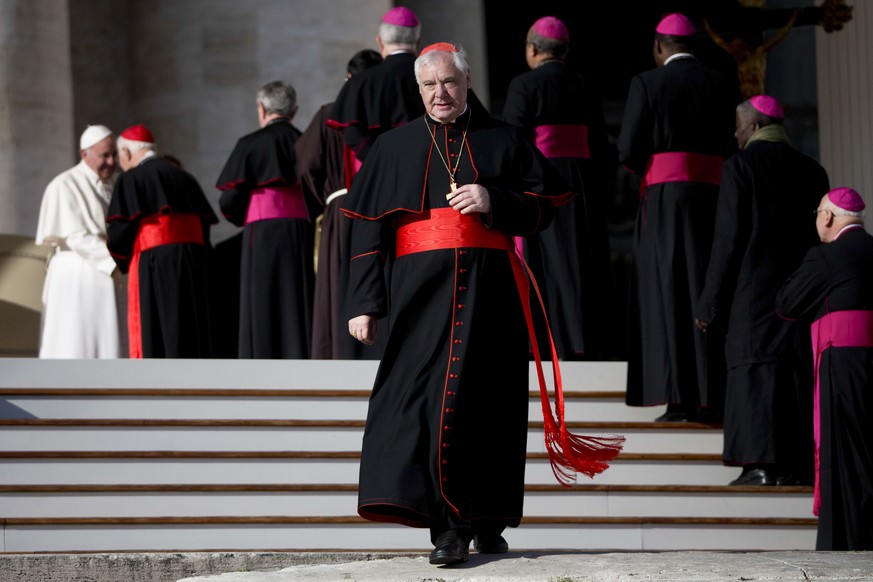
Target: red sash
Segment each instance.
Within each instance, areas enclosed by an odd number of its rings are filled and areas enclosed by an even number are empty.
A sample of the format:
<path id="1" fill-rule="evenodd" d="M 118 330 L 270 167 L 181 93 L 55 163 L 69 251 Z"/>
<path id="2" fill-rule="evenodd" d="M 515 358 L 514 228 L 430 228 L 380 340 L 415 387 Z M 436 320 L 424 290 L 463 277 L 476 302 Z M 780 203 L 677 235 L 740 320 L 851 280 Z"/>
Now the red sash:
<path id="1" fill-rule="evenodd" d="M 302 189 L 298 183 L 293 186 L 259 188 L 251 190 L 251 196 L 245 221 L 246 224 L 262 220 L 280 218 L 293 218 L 308 219 L 309 215 L 303 198 Z"/>
<path id="2" fill-rule="evenodd" d="M 671 182 L 700 182 L 715 185 L 720 184 L 723 160 L 721 156 L 683 152 L 664 152 L 653 154 L 649 160 L 641 185 L 641 198 L 647 187 L 655 184 Z"/>
<path id="3" fill-rule="evenodd" d="M 178 243 L 204 244 L 202 224 L 199 216 L 192 214 L 171 213 L 152 215 L 140 221 L 139 228 L 128 273 L 128 306 L 129 352 L 130 358 L 142 358 L 142 336 L 138 263 L 142 252 L 161 245 Z"/>
<path id="4" fill-rule="evenodd" d="M 590 159 L 590 151 L 588 137 L 588 126 L 579 124 L 553 124 L 534 127 L 534 140 L 537 147 L 547 158 L 577 158 Z"/>
<path id="5" fill-rule="evenodd" d="M 420 215 L 408 214 L 399 219 L 396 237 L 396 257 L 419 252 L 467 247 L 489 248 L 507 251 L 524 312 L 537 370 L 544 421 L 544 438 L 553 472 L 560 483 L 568 487 L 575 483 L 576 473 L 580 472 L 592 477 L 608 468 L 608 464 L 621 450 L 625 438 L 620 436 L 595 437 L 575 435 L 567 430 L 564 418 L 564 401 L 558 356 L 548 325 L 541 293 L 530 269 L 521 257 L 516 253 L 513 239 L 510 235 L 489 229 L 481 223 L 481 214 L 463 215 L 450 207 L 426 211 Z M 544 315 L 552 354 L 556 419 L 553 415 L 533 324 L 530 302 L 529 285 L 534 288 Z"/>
<path id="6" fill-rule="evenodd" d="M 820 362 L 822 353 L 830 347 L 873 347 L 873 311 L 867 310 L 843 310 L 829 313 L 814 322 L 811 327 L 811 334 L 814 363 L 814 417 L 815 463 L 815 480 L 813 513 L 818 516 L 821 503 L 820 488 L 820 465 L 819 461 L 821 433 L 820 402 Z"/>

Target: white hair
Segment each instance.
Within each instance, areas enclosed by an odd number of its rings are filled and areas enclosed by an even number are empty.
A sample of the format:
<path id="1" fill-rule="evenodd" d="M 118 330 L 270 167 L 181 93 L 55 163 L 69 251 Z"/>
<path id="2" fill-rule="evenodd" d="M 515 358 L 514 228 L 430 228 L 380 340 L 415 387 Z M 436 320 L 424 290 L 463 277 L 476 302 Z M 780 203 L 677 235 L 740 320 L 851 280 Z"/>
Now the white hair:
<path id="1" fill-rule="evenodd" d="M 130 140 L 120 136 L 117 140 L 117 150 L 127 149 L 131 155 L 135 154 L 141 150 L 147 149 L 157 152 L 156 144 L 152 142 L 147 142 Z"/>
<path id="2" fill-rule="evenodd" d="M 837 206 L 832 202 L 828 198 L 821 209 L 822 210 L 830 211 L 833 215 L 838 216 L 844 216 L 849 217 L 862 218 L 864 214 L 864 210 L 858 211 L 851 211 L 841 208 Z"/>
<path id="3" fill-rule="evenodd" d="M 420 38 L 421 27 L 420 23 L 412 27 L 396 25 L 384 22 L 380 22 L 378 30 L 378 34 L 384 44 L 403 45 L 414 49 Z"/>
<path id="4" fill-rule="evenodd" d="M 453 52 L 441 50 L 432 50 L 420 56 L 415 60 L 414 67 L 415 78 L 417 83 L 420 84 L 420 72 L 422 67 L 428 67 L 433 66 L 440 53 L 443 53 L 451 55 L 454 65 L 464 76 L 468 76 L 470 72 L 470 68 L 466 58 L 466 52 L 459 45 L 453 45 L 457 48 L 457 52 Z"/>

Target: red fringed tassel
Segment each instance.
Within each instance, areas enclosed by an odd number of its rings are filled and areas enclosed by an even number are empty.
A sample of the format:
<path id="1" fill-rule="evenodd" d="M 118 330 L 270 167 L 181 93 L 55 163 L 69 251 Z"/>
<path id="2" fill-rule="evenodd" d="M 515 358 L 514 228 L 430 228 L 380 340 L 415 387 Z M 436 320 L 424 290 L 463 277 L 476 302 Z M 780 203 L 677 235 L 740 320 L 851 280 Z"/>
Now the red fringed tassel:
<path id="1" fill-rule="evenodd" d="M 609 466 L 608 462 L 615 458 L 622 449 L 625 437 L 618 435 L 604 436 L 598 437 L 572 434 L 563 427 L 559 430 L 550 417 L 544 425 L 544 439 L 552 470 L 558 481 L 567 488 L 575 484 L 577 472 L 592 477 L 606 470 Z"/>
<path id="2" fill-rule="evenodd" d="M 615 458 L 622 449 L 626 437 L 617 435 L 594 437 L 573 434 L 567 431 L 564 419 L 564 402 L 558 354 L 548 324 L 548 318 L 540 291 L 532 272 L 521 255 L 510 251 L 510 258 L 525 314 L 540 386 L 542 408 L 544 420 L 544 439 L 552 470 L 559 482 L 567 488 L 575 483 L 577 472 L 593 477 L 608 468 L 608 462 Z M 557 419 L 553 416 L 532 318 L 527 292 L 528 281 L 536 292 L 543 314 L 551 349 Z"/>

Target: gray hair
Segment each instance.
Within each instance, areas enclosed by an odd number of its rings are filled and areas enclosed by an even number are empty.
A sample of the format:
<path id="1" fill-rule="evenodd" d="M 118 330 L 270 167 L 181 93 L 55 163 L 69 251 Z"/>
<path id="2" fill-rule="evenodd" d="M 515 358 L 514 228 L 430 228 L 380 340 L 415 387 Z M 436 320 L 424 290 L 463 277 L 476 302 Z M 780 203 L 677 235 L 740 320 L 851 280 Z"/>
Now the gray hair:
<path id="1" fill-rule="evenodd" d="M 286 83 L 282 81 L 273 81 L 264 85 L 257 93 L 257 103 L 263 106 L 266 114 L 277 114 L 283 116 L 291 116 L 296 112 L 297 102 L 297 98 L 296 91 L 290 83 Z"/>
<path id="2" fill-rule="evenodd" d="M 415 48 L 420 39 L 421 25 L 420 23 L 412 27 L 400 26 L 384 22 L 380 22 L 378 30 L 378 34 L 384 44 L 403 45 L 411 48 Z"/>
<path id="3" fill-rule="evenodd" d="M 469 75 L 470 71 L 469 65 L 466 59 L 466 51 L 458 45 L 453 45 L 457 48 L 456 52 L 445 51 L 441 50 L 432 50 L 418 57 L 415 61 L 414 66 L 414 70 L 416 82 L 420 84 L 420 72 L 423 67 L 429 67 L 434 65 L 440 53 L 448 54 L 452 56 L 454 66 L 465 76 Z"/>
<path id="4" fill-rule="evenodd" d="M 157 148 L 155 143 L 131 140 L 122 137 L 118 137 L 116 146 L 118 150 L 127 149 L 131 155 L 135 154 L 141 150 L 145 149 L 157 152 Z"/>
<path id="5" fill-rule="evenodd" d="M 736 108 L 737 110 L 751 115 L 752 122 L 756 123 L 761 127 L 765 127 L 769 125 L 783 125 L 783 120 L 766 115 L 754 107 L 749 99 L 747 99 L 740 103 Z"/>
<path id="6" fill-rule="evenodd" d="M 569 40 L 561 40 L 544 37 L 535 31 L 531 30 L 528 37 L 527 42 L 531 44 L 540 52 L 544 53 L 553 57 L 562 59 L 566 57 L 569 51 Z"/>
<path id="7" fill-rule="evenodd" d="M 826 199 L 825 203 L 821 209 L 822 210 L 830 211 L 833 215 L 837 216 L 841 216 L 858 218 L 862 218 L 864 215 L 864 211 L 852 211 L 846 210 L 837 206 L 830 201 L 830 199 Z"/>

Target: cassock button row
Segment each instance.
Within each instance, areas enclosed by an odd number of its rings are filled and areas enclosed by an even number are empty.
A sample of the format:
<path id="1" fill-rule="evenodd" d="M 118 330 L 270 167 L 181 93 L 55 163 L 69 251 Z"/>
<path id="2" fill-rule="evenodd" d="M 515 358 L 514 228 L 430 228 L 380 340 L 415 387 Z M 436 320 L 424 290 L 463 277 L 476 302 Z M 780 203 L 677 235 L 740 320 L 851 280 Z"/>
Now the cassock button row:
<path id="1" fill-rule="evenodd" d="M 454 379 L 458 377 L 458 375 L 453 373 L 454 374 L 450 374 L 450 379 Z"/>
<path id="2" fill-rule="evenodd" d="M 452 409 L 450 408 L 446 408 L 445 411 L 447 413 L 451 413 L 452 411 Z"/>
<path id="3" fill-rule="evenodd" d="M 463 292 L 467 290 L 467 287 L 465 286 L 459 286 L 458 289 L 459 291 Z"/>
<path id="4" fill-rule="evenodd" d="M 468 269 L 464 268 L 462 268 L 458 271 L 463 274 L 468 272 Z"/>
<path id="5" fill-rule="evenodd" d="M 463 326 L 463 322 L 459 321 L 455 323 L 456 327 L 458 327 Z"/>
<path id="6" fill-rule="evenodd" d="M 465 306 L 465 304 L 458 304 L 457 307 L 459 309 L 463 309 Z"/>
<path id="7" fill-rule="evenodd" d="M 462 342 L 463 341 L 459 339 L 455 339 L 454 342 L 454 344 L 461 344 Z"/>
<path id="8" fill-rule="evenodd" d="M 447 391 L 447 395 L 449 396 L 453 396 L 454 394 L 455 393 L 451 391 Z"/>
<path id="9" fill-rule="evenodd" d="M 465 250 L 460 250 L 459 253 L 462 256 L 466 255 L 469 252 Z"/>
<path id="10" fill-rule="evenodd" d="M 459 361 L 460 359 L 460 357 L 454 356 L 453 358 L 452 356 L 452 361 L 455 362 Z"/>

